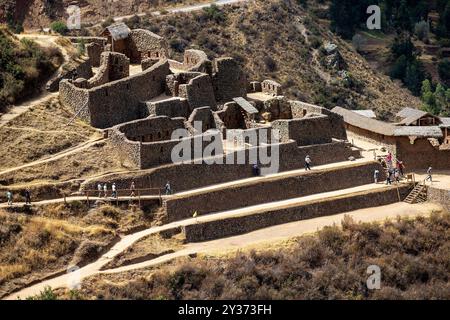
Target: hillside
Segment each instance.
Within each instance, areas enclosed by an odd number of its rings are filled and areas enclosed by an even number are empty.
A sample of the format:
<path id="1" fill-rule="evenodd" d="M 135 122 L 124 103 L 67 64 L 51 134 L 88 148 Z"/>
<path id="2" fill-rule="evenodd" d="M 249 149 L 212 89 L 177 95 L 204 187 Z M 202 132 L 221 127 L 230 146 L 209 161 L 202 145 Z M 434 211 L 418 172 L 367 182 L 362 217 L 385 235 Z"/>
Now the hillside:
<path id="1" fill-rule="evenodd" d="M 377 110 L 381 117 L 389 117 L 398 110 L 406 106 L 419 107 L 420 101 L 387 77 L 372 69 L 362 56 L 355 52 L 350 42 L 346 42 L 329 31 L 329 21 L 317 18 L 326 8 L 310 6 L 306 10 L 294 1 L 283 1 L 271 0 L 250 2 L 236 6 L 229 6 L 222 8 L 212 8 L 198 12 L 157 17 L 146 17 L 130 19 L 128 23 L 132 28 L 141 27 L 146 28 L 167 38 L 175 58 L 180 59 L 183 51 L 187 48 L 201 48 L 212 58 L 225 55 L 229 55 L 237 59 L 245 67 L 250 79 L 258 79 L 271 78 L 283 84 L 287 96 L 328 107 L 338 105 L 354 109 L 362 109 L 369 108 Z M 327 46 L 328 43 L 335 44 L 338 51 L 332 51 L 333 46 Z"/>
<path id="2" fill-rule="evenodd" d="M 204 256 L 175 261 L 165 266 L 122 273 L 98 275 L 84 280 L 81 290 L 74 295 L 79 299 L 234 299 L 437 299 L 450 299 L 450 288 L 448 280 L 449 262 L 449 240 L 450 215 L 436 213 L 427 218 L 419 217 L 415 220 L 401 219 L 381 224 L 375 223 L 356 223 L 348 218 L 342 222 L 342 228 L 335 226 L 326 228 L 313 235 L 293 239 L 287 243 L 274 245 L 263 250 Z M 375 264 L 383 270 L 381 290 L 368 290 L 366 286 L 366 267 Z M 73 293 L 59 290 L 59 297 L 69 299 L 74 297 Z M 36 298 L 45 298 L 45 294 Z"/>
<path id="3" fill-rule="evenodd" d="M 129 15 L 142 12 L 147 12 L 151 10 L 156 10 L 162 7 L 166 8 L 181 5 L 185 5 L 202 2 L 202 0 L 146 0 L 148 1 L 136 0 L 106 1 L 98 0 L 82 0 L 74 1 L 68 0 L 54 1 L 34 0 L 36 1 L 22 0 L 0 0 L 0 23 L 8 23 L 19 28 L 32 29 L 36 29 L 49 27 L 50 23 L 56 20 L 65 20 L 69 17 L 65 10 L 71 5 L 76 5 L 80 7 L 82 24 L 97 22 L 105 18 L 118 16 Z"/>
<path id="4" fill-rule="evenodd" d="M 9 31 L 5 27 L 0 25 L 0 114 L 5 111 L 8 106 L 16 103 L 31 95 L 38 93 L 45 82 L 54 71 L 56 71 L 63 61 L 63 57 L 57 49 L 49 47 L 41 47 L 36 42 L 26 39 L 19 40 Z"/>

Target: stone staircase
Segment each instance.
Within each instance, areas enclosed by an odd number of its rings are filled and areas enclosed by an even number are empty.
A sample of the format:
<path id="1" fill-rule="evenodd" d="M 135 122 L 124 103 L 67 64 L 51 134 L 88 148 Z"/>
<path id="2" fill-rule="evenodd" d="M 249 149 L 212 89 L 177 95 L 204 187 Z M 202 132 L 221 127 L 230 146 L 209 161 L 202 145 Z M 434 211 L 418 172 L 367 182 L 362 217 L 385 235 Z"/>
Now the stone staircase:
<path id="1" fill-rule="evenodd" d="M 424 184 L 418 183 L 414 188 L 404 200 L 404 202 L 411 204 L 417 203 L 421 203 L 427 201 L 427 188 Z"/>

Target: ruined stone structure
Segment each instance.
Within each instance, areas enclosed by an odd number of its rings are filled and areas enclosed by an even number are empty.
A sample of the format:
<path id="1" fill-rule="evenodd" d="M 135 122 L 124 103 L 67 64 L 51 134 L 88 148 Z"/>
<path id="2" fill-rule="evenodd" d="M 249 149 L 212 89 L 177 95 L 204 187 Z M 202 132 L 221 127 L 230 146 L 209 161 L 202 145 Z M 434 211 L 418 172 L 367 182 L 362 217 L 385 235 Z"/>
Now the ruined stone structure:
<path id="1" fill-rule="evenodd" d="M 189 144 L 199 143 L 204 149 L 213 140 L 218 142 L 217 159 L 223 160 L 227 157 L 240 157 L 249 163 L 254 151 L 279 152 L 281 170 L 296 169 L 308 153 L 318 157 L 328 152 L 332 158 L 346 159 L 351 155 L 359 156 L 341 140 L 346 139 L 343 117 L 322 108 L 287 99 L 281 95 L 281 85 L 271 80 L 247 83 L 246 75 L 234 59 L 226 57 L 210 60 L 203 51 L 190 49 L 185 52 L 183 62 L 170 61 L 166 40 L 146 30 L 130 30 L 122 24 L 115 24 L 104 31 L 107 44 L 100 56 L 99 66 L 94 76 L 62 81 L 60 85 L 61 102 L 73 109 L 77 116 L 98 128 L 106 129 L 110 139 L 124 159 L 140 169 L 155 167 L 172 161 L 172 150 L 182 142 Z M 89 44 L 90 57 L 97 65 L 99 43 L 95 42 Z M 140 63 L 142 72 L 129 75 L 130 63 Z M 247 88 L 260 95 L 255 98 L 247 97 Z M 185 136 L 171 136 L 176 129 L 184 130 Z M 192 155 L 188 161 L 202 159 L 202 155 Z M 229 149 L 225 155 L 222 146 L 226 141 Z"/>
<path id="2" fill-rule="evenodd" d="M 87 54 L 91 62 L 92 67 L 99 67 L 101 62 L 101 55 L 104 50 L 104 46 L 95 42 L 94 42 L 86 44 L 86 48 Z"/>
<path id="3" fill-rule="evenodd" d="M 186 129 L 184 121 L 184 118 L 171 118 L 164 116 L 159 116 L 134 121 L 119 125 L 110 129 L 108 135 L 111 141 L 121 155 L 139 168 L 146 168 L 159 165 L 166 163 L 172 163 L 174 158 L 172 157 L 173 147 L 181 142 L 185 143 L 191 146 L 191 152 L 190 157 L 193 161 L 199 157 L 194 151 L 194 146 L 198 144 L 202 151 L 206 145 L 203 140 L 218 140 L 221 146 L 220 132 L 216 131 L 210 132 L 203 134 L 183 134 L 188 132 L 188 130 L 183 130 L 180 135 L 176 135 L 175 129 Z M 223 152 L 220 148 L 218 151 Z"/>
<path id="4" fill-rule="evenodd" d="M 272 80 L 264 80 L 261 84 L 262 92 L 268 94 L 276 96 L 282 95 L 282 88 L 280 84 Z"/>
<path id="5" fill-rule="evenodd" d="M 66 80 L 60 82 L 60 98 L 63 104 L 70 106 L 79 117 L 88 122 L 95 127 L 102 128 L 107 128 L 124 122 L 141 118 L 146 116 L 148 111 L 146 110 L 144 102 L 162 94 L 165 90 L 165 78 L 170 72 L 167 61 L 161 61 L 141 73 L 96 87 L 88 89 L 78 88 L 72 83 Z"/>
<path id="6" fill-rule="evenodd" d="M 100 59 L 100 66 L 95 76 L 88 80 L 88 88 L 92 88 L 117 80 L 124 78 L 129 76 L 129 59 L 124 55 L 119 53 L 111 52 L 102 52 Z"/>

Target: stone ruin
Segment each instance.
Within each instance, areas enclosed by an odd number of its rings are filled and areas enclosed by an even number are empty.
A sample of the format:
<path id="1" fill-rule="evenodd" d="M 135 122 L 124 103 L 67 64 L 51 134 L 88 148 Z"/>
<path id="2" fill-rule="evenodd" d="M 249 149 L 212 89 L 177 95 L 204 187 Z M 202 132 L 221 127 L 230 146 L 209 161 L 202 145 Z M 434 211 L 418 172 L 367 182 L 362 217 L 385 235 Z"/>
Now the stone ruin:
<path id="1" fill-rule="evenodd" d="M 193 143 L 197 140 L 217 140 L 220 150 L 227 153 L 242 149 L 266 147 L 273 143 L 270 135 L 266 141 L 252 141 L 248 139 L 249 134 L 263 130 L 269 132 L 279 132 L 279 144 L 289 146 L 280 148 L 293 155 L 295 148 L 318 145 L 342 148 L 342 154 L 348 154 L 348 146 L 342 143 L 347 138 L 342 117 L 323 108 L 288 99 L 282 95 L 282 86 L 273 80 L 255 81 L 248 82 L 245 74 L 234 58 L 224 57 L 210 60 L 203 51 L 190 49 L 185 51 L 182 63 L 171 59 L 166 40 L 146 30 L 130 30 L 122 25 L 105 29 L 102 42 L 97 38 L 86 45 L 90 63 L 95 69 L 91 78 L 64 79 L 59 83 L 60 101 L 74 110 L 77 116 L 97 128 L 104 129 L 119 153 L 137 168 L 144 169 L 171 162 L 172 148 L 181 141 Z M 181 137 L 173 137 L 171 132 L 184 128 L 188 135 Z M 130 74 L 132 64 L 141 71 Z M 201 128 L 194 127 L 197 121 L 201 121 Z M 231 132 L 233 137 L 226 137 Z"/>

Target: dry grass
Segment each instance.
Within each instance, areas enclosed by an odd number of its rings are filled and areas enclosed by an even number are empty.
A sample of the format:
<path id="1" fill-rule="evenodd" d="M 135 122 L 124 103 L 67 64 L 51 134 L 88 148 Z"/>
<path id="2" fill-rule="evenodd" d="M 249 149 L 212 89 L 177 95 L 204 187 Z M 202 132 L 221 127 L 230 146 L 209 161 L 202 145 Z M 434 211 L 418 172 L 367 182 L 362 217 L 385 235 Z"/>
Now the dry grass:
<path id="1" fill-rule="evenodd" d="M 69 266 L 75 265 L 82 266 L 97 259 L 117 238 L 117 233 L 134 228 L 146 228 L 152 225 L 154 217 L 154 208 L 148 208 L 148 211 L 137 210 L 133 211 L 105 205 L 95 209 L 88 209 L 82 202 L 74 202 L 67 205 L 62 204 L 54 205 L 49 205 L 33 209 L 28 215 L 0 211 L 0 296 L 22 287 L 32 281 L 53 273 L 64 270 Z"/>
<path id="2" fill-rule="evenodd" d="M 17 214 L 0 211 L 0 295 L 22 286 L 26 283 L 57 271 L 64 270 L 72 258 L 75 251 L 85 239 L 99 240 L 109 242 L 115 237 L 115 231 L 100 225 L 88 225 L 73 221 L 69 221 Z"/>
<path id="3" fill-rule="evenodd" d="M 175 236 L 170 238 L 164 238 L 159 235 L 155 234 L 146 237 L 140 240 L 118 255 L 109 263 L 102 268 L 105 270 L 115 268 L 140 262 L 153 259 L 166 254 L 172 253 L 181 248 L 184 240 L 181 234 Z"/>
<path id="4" fill-rule="evenodd" d="M 2 152 L 2 157 L 0 157 L 0 168 L 6 168 L 19 166 L 74 146 L 98 134 L 96 130 L 89 126 L 79 121 L 70 126 L 65 125 L 73 118 L 73 113 L 59 103 L 57 99 L 53 99 L 50 101 L 31 108 L 26 112 L 11 121 L 5 126 L 0 128 L 0 137 Z"/>
<path id="5" fill-rule="evenodd" d="M 290 242 L 288 247 L 281 247 L 274 249 L 238 253 L 230 257 L 210 257 L 184 258 L 173 262 L 169 265 L 117 274 L 94 276 L 84 281 L 82 289 L 78 293 L 78 297 L 93 299 L 197 299 L 201 300 L 214 299 L 450 299 L 450 213 L 433 213 L 429 218 L 419 217 L 414 220 L 400 219 L 383 223 L 355 223 L 348 218 L 343 221 L 342 228 L 335 226 L 326 228 L 314 235 L 301 237 Z M 367 267 L 374 264 L 381 267 L 381 290 L 368 290 L 366 285 L 367 277 Z"/>

